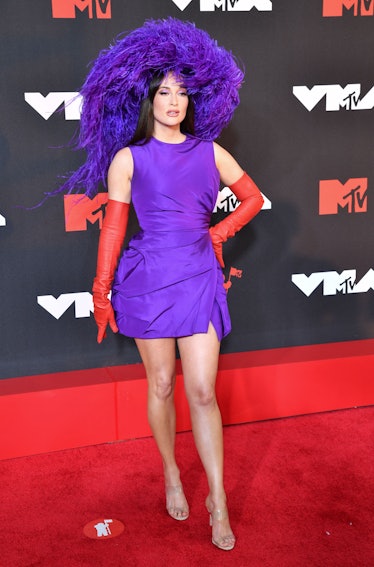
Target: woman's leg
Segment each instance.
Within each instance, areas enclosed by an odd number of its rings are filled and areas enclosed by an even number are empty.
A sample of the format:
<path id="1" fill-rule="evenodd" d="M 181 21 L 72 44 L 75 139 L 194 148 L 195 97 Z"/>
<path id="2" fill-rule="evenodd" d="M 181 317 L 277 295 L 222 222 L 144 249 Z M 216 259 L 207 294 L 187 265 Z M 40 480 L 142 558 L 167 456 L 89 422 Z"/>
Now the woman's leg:
<path id="1" fill-rule="evenodd" d="M 148 418 L 154 437 L 162 458 L 164 470 L 166 493 L 166 506 L 169 513 L 174 519 L 183 520 L 187 518 L 189 514 L 188 506 L 180 480 L 180 472 L 175 459 L 175 441 L 176 421 L 174 399 L 175 373 L 175 339 L 135 339 L 138 349 L 146 370 L 148 385 Z"/>
<path id="2" fill-rule="evenodd" d="M 210 324 L 207 334 L 199 334 L 178 339 L 179 352 L 181 356 L 186 394 L 189 402 L 193 432 L 197 449 L 207 475 L 209 491 L 206 503 L 208 510 L 211 514 L 213 525 L 212 535 L 213 543 L 223 549 L 232 549 L 235 543 L 235 539 L 230 526 L 226 503 L 226 496 L 223 483 L 223 439 L 221 415 L 216 399 L 215 390 L 216 379 L 220 344 L 213 326 Z"/>

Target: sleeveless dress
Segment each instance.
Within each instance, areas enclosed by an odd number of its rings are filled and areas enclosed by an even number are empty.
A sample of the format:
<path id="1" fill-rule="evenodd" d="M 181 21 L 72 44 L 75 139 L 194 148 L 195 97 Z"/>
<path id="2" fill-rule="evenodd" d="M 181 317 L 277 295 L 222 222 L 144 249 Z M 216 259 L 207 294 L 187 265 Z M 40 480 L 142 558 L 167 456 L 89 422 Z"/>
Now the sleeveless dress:
<path id="1" fill-rule="evenodd" d="M 214 161 L 213 143 L 187 136 L 184 142 L 177 144 L 166 143 L 153 138 L 146 144 L 130 146 L 134 164 L 134 171 L 131 186 L 133 204 L 141 229 L 130 241 L 118 264 L 112 290 L 112 302 L 119 331 L 128 337 L 141 338 L 160 338 L 188 336 L 197 333 L 206 333 L 211 321 L 220 340 L 231 331 L 231 326 L 222 271 L 215 256 L 208 228 L 219 190 L 219 174 Z"/>

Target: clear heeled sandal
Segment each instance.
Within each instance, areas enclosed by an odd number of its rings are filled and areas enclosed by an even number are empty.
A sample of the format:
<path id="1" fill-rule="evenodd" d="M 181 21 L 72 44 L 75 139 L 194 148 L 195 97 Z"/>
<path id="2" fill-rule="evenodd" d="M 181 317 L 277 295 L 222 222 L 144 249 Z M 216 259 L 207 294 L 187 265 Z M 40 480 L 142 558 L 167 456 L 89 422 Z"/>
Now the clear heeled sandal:
<path id="1" fill-rule="evenodd" d="M 212 532 L 212 543 L 217 547 L 222 550 L 229 551 L 235 547 L 236 539 L 230 528 L 230 533 L 215 539 Z M 209 515 L 209 522 L 211 527 L 213 528 L 214 523 L 220 523 L 228 519 L 228 512 L 226 507 L 222 509 L 217 509 L 212 511 L 211 512 L 207 504 L 207 508 Z"/>
<path id="2" fill-rule="evenodd" d="M 189 516 L 189 508 L 186 499 L 185 500 L 185 506 L 176 506 L 171 504 L 171 500 L 176 496 L 181 495 L 185 498 L 183 488 L 180 484 L 179 486 L 168 486 L 165 488 L 166 494 L 166 509 L 169 515 L 174 519 L 180 521 L 186 520 Z"/>

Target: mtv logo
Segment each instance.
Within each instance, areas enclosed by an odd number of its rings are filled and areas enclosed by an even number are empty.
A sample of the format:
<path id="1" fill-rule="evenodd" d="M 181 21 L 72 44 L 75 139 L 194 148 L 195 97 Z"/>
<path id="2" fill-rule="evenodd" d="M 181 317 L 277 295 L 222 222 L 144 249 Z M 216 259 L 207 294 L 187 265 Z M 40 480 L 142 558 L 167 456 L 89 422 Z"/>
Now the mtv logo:
<path id="1" fill-rule="evenodd" d="M 52 17 L 57 18 L 72 19 L 76 18 L 76 11 L 82 12 L 87 11 L 90 19 L 96 18 L 97 19 L 111 19 L 111 0 L 52 0 Z"/>
<path id="2" fill-rule="evenodd" d="M 272 4 L 271 0 L 200 0 L 200 12 L 217 10 L 226 11 L 249 11 L 255 8 L 259 11 L 272 11 Z M 172 0 L 175 5 L 182 11 L 183 11 L 191 4 L 192 0 Z"/>
<path id="3" fill-rule="evenodd" d="M 348 84 L 344 87 L 338 84 L 324 85 L 315 85 L 310 88 L 306 86 L 293 86 L 293 95 L 299 100 L 308 111 L 312 111 L 317 106 L 320 101 L 325 98 L 326 111 L 338 111 L 342 109 L 347 111 L 366 110 L 370 110 L 374 108 L 374 86 L 363 96 L 361 96 L 361 84 L 355 83 L 353 84 Z"/>
<path id="4" fill-rule="evenodd" d="M 323 0 L 323 17 L 342 17 L 344 10 L 349 11 L 353 11 L 354 16 L 374 16 L 374 0 Z"/>
<path id="5" fill-rule="evenodd" d="M 374 271 L 371 267 L 366 274 L 357 283 L 357 271 L 354 269 L 349 269 L 339 273 L 335 271 L 319 272 L 313 273 L 308 276 L 302 273 L 296 274 L 292 274 L 291 279 L 294 284 L 309 298 L 322 283 L 323 295 L 326 296 L 340 294 L 344 295 L 362 293 L 366 293 L 374 289 Z"/>
<path id="6" fill-rule="evenodd" d="M 81 231 L 87 230 L 87 223 L 94 224 L 98 222 L 101 230 L 108 199 L 108 193 L 98 193 L 93 199 L 89 199 L 86 195 L 64 195 L 64 202 L 65 228 L 66 232 Z"/>
<path id="7" fill-rule="evenodd" d="M 233 193 L 229 187 L 226 186 L 221 189 L 218 194 L 217 199 L 213 213 L 220 211 L 218 210 L 228 213 L 234 211 L 240 204 L 236 197 Z M 264 200 L 264 203 L 261 210 L 266 210 L 272 208 L 272 204 L 270 200 L 262 193 L 261 194 Z"/>
<path id="8" fill-rule="evenodd" d="M 200 0 L 200 11 L 214 11 L 217 9 L 224 11 L 249 11 L 255 8 L 259 11 L 272 11 L 272 2 L 269 0 Z"/>
<path id="9" fill-rule="evenodd" d="M 367 196 L 368 178 L 351 178 L 343 184 L 338 180 L 321 180 L 319 184 L 319 215 L 336 214 L 342 211 L 349 213 L 358 213 L 367 212 Z"/>

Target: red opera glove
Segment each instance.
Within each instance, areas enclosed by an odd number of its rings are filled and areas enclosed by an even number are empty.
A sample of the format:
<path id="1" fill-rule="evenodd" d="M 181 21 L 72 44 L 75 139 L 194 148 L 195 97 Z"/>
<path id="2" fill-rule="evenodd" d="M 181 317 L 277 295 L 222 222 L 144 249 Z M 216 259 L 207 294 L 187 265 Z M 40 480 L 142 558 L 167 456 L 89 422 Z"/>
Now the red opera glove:
<path id="1" fill-rule="evenodd" d="M 214 251 L 217 259 L 221 267 L 225 267 L 223 259 L 222 244 L 229 238 L 233 236 L 240 230 L 261 210 L 264 200 L 260 191 L 252 179 L 244 172 L 242 176 L 233 184 L 229 187 L 240 202 L 238 208 L 220 222 L 209 229 Z"/>
<path id="2" fill-rule="evenodd" d="M 130 204 L 109 199 L 99 241 L 97 264 L 96 275 L 94 279 L 93 288 L 94 317 L 98 328 L 97 342 L 101 343 L 106 336 L 106 329 L 109 324 L 113 332 L 118 332 L 113 309 L 110 301 L 108 295 L 111 289 L 115 271 L 125 236 L 128 222 Z"/>

